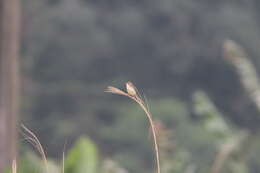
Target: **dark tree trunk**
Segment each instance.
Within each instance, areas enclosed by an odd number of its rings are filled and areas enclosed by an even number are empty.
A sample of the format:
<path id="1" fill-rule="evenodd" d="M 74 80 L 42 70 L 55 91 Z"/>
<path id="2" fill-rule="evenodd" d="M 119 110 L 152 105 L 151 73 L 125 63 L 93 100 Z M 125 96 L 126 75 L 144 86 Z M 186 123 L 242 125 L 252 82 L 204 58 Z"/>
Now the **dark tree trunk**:
<path id="1" fill-rule="evenodd" d="M 16 130 L 17 126 L 18 100 L 18 90 L 19 86 L 18 73 L 18 61 L 19 43 L 20 13 L 19 0 L 0 0 L 0 172 L 3 172 L 4 168 L 10 167 L 10 163 L 12 159 L 16 156 L 16 140 L 17 134 Z"/>

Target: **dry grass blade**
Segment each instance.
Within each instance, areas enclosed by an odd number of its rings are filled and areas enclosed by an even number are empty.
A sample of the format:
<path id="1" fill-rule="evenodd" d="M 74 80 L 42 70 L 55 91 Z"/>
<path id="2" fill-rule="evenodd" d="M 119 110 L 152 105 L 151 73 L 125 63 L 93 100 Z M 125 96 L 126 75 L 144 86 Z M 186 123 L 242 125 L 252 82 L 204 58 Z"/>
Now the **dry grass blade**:
<path id="1" fill-rule="evenodd" d="M 12 173 L 17 173 L 17 165 L 16 160 L 15 158 L 12 162 Z"/>
<path id="2" fill-rule="evenodd" d="M 153 122 L 152 115 L 149 111 L 144 104 L 144 101 L 142 100 L 134 99 L 140 106 L 144 111 L 146 114 L 150 124 L 151 130 L 152 128 L 152 133 L 154 141 L 154 147 L 156 155 L 157 169 L 157 173 L 160 173 L 160 166 L 159 151 L 158 142 L 156 134 L 156 130 L 155 126 Z"/>
<path id="3" fill-rule="evenodd" d="M 117 88 L 110 86 L 106 88 L 105 91 L 105 92 L 109 92 L 110 93 L 122 95 L 127 96 L 128 94 L 121 90 Z"/>
<path id="4" fill-rule="evenodd" d="M 23 129 L 27 134 L 23 133 L 23 136 L 24 134 L 26 140 L 32 144 L 38 151 L 42 157 L 42 158 L 44 162 L 47 173 L 49 172 L 47 158 L 44 150 L 39 140 L 35 134 L 25 126 L 22 124 L 21 126 Z"/>
<path id="5" fill-rule="evenodd" d="M 229 142 L 223 145 L 220 150 L 217 154 L 215 159 L 213 163 L 213 165 L 211 169 L 211 173 L 221 173 L 221 171 L 225 163 L 230 156 L 236 149 L 240 147 L 241 143 L 250 135 L 243 131 L 241 132 L 240 132 L 239 136 L 236 137 Z"/>
<path id="6" fill-rule="evenodd" d="M 62 157 L 62 173 L 66 172 L 65 171 L 65 152 L 63 150 Z"/>
<path id="7" fill-rule="evenodd" d="M 27 136 L 26 134 L 22 133 L 22 135 L 23 135 L 25 140 L 31 144 L 40 154 L 41 152 L 39 146 L 38 146 L 36 141 L 32 138 Z"/>
<path id="8" fill-rule="evenodd" d="M 139 105 L 144 111 L 149 121 L 152 132 L 154 144 L 154 148 L 156 156 L 157 169 L 157 173 L 160 173 L 160 164 L 159 153 L 159 149 L 157 139 L 155 126 L 153 122 L 152 115 L 149 111 L 148 107 L 146 107 L 145 103 L 141 97 L 137 89 L 132 82 L 128 82 L 127 81 L 126 86 L 127 93 L 117 88 L 110 86 L 105 90 L 105 92 L 109 92 L 115 94 L 123 95 L 130 98 L 131 99 L 135 101 L 135 102 L 139 104 Z"/>
<path id="9" fill-rule="evenodd" d="M 66 172 L 65 171 L 65 153 L 67 141 L 66 141 L 63 147 L 62 158 L 62 173 Z"/>

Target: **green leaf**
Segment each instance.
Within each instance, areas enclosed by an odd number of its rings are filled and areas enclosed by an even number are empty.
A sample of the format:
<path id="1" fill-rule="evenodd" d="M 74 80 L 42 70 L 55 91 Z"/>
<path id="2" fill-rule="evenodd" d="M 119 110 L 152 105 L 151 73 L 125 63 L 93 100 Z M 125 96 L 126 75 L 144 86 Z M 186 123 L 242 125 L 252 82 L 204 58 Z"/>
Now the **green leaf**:
<path id="1" fill-rule="evenodd" d="M 89 138 L 85 137 L 81 137 L 76 143 L 74 147 L 70 150 L 65 160 L 65 173 L 95 173 L 97 172 L 98 162 L 98 152 L 96 146 Z"/>

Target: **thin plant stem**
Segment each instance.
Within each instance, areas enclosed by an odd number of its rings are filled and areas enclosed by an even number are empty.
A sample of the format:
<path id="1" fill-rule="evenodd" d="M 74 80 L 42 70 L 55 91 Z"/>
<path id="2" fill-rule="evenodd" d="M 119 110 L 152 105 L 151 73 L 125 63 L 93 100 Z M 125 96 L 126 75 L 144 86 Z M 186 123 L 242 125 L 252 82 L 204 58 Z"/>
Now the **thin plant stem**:
<path id="1" fill-rule="evenodd" d="M 12 162 L 12 173 L 17 173 L 17 165 L 16 160 L 15 158 Z"/>
<path id="2" fill-rule="evenodd" d="M 62 156 L 62 173 L 65 173 L 65 153 L 63 151 Z"/>
<path id="3" fill-rule="evenodd" d="M 160 173 L 160 167 L 159 152 L 158 142 L 155 128 L 153 121 L 152 116 L 150 112 L 148 110 L 143 104 L 144 103 L 138 102 L 140 101 L 135 100 L 140 106 L 144 111 L 147 116 L 148 119 L 152 130 L 154 144 L 154 148 L 156 155 L 157 171 L 157 173 Z"/>
<path id="4" fill-rule="evenodd" d="M 44 163 L 45 165 L 45 166 L 47 173 L 49 172 L 47 158 L 44 150 L 39 140 L 35 134 L 24 125 L 22 123 L 21 127 L 25 130 L 24 131 L 28 133 L 28 135 L 24 133 L 22 134 L 24 135 L 26 140 L 28 140 L 28 142 L 30 142 L 38 151 L 41 155 Z"/>
<path id="5" fill-rule="evenodd" d="M 157 173 L 160 173 L 160 167 L 159 150 L 158 142 L 157 138 L 156 131 L 152 117 L 152 115 L 149 111 L 147 107 L 146 108 L 145 103 L 141 97 L 137 89 L 131 82 L 127 82 L 126 85 L 127 92 L 125 92 L 117 88 L 110 86 L 104 91 L 107 92 L 111 93 L 125 96 L 133 100 L 142 108 L 146 115 L 149 121 L 150 126 L 152 130 L 153 140 L 154 144 L 154 148 L 156 157 L 157 169 Z"/>
<path id="6" fill-rule="evenodd" d="M 65 173 L 65 153 L 67 141 L 66 141 L 63 147 L 62 158 L 62 173 Z"/>

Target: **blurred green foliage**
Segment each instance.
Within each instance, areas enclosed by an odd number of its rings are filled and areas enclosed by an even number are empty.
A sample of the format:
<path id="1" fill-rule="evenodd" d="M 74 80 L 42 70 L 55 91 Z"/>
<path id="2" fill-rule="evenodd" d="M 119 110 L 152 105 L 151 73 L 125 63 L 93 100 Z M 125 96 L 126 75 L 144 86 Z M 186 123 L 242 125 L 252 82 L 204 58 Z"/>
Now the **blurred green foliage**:
<path id="1" fill-rule="evenodd" d="M 64 164 L 65 168 L 64 167 L 65 173 L 97 173 L 98 171 L 98 156 L 97 149 L 95 145 L 90 139 L 81 137 L 76 143 L 74 147 L 69 151 Z"/>
<path id="2" fill-rule="evenodd" d="M 259 66 L 260 46 L 259 0 L 203 0 L 199 1 L 187 0 L 141 0 L 137 1 L 115 0 L 23 0 L 22 56 L 21 60 L 24 92 L 22 104 L 22 121 L 36 131 L 50 156 L 57 159 L 60 155 L 62 145 L 67 138 L 75 140 L 84 133 L 96 142 L 97 146 L 88 140 L 77 144 L 71 149 L 72 157 L 68 163 L 70 169 L 76 170 L 88 163 L 94 169 L 97 164 L 105 172 L 109 173 L 129 171 L 147 173 L 152 171 L 154 163 L 152 145 L 147 121 L 141 109 L 124 98 L 110 96 L 102 92 L 107 85 L 119 86 L 129 80 L 137 84 L 138 88 L 142 88 L 152 101 L 148 101 L 155 119 L 160 120 L 172 134 L 164 139 L 166 147 L 162 158 L 163 170 L 167 173 L 208 173 L 211 168 L 217 154 L 225 145 L 231 143 L 246 129 L 256 135 L 248 140 L 251 145 L 242 144 L 225 162 L 223 173 L 259 173 L 259 112 L 241 86 L 238 76 L 233 69 L 223 58 L 221 49 L 223 40 L 229 38 L 236 40 L 247 49 L 258 72 Z M 21 157 L 21 170 L 42 170 L 42 166 L 35 163 L 37 159 L 26 160 Z M 90 156 L 99 150 L 100 156 Z M 76 160 L 82 158 L 84 154 L 84 163 Z"/>
<path id="3" fill-rule="evenodd" d="M 48 160 L 48 172 L 46 166 L 42 160 L 35 153 L 30 151 L 23 154 L 18 164 L 18 172 L 23 173 L 55 173 L 62 172 L 64 168 L 64 173 L 85 173 L 87 172 L 92 173 L 101 172 L 105 173 L 109 173 L 113 170 L 113 173 L 122 173 L 124 169 L 118 166 L 115 162 L 110 159 L 107 159 L 103 161 L 99 158 L 98 150 L 96 146 L 89 138 L 85 137 L 80 137 L 69 151 L 65 156 L 64 161 L 64 166 L 63 163 L 63 159 L 61 159 L 61 163 L 59 165 L 56 161 Z"/>
<path id="4" fill-rule="evenodd" d="M 258 156 L 259 138 L 244 136 L 246 132 L 239 130 L 234 127 L 228 125 L 222 114 L 216 109 L 211 101 L 205 93 L 201 91 L 197 91 L 194 95 L 194 108 L 197 119 L 194 121 L 188 114 L 186 104 L 173 98 L 161 99 L 149 102 L 149 105 L 156 121 L 160 119 L 164 128 L 158 131 L 159 139 L 162 173 L 177 173 L 190 172 L 209 173 L 215 163 L 219 153 L 229 148 L 228 155 L 221 166 L 221 173 L 249 173 L 254 172 L 259 169 Z M 139 172 L 147 173 L 154 169 L 154 154 L 152 145 L 152 141 L 149 137 L 149 129 L 147 120 L 141 109 L 133 103 L 119 103 L 116 121 L 109 125 L 103 126 L 99 132 L 106 144 L 110 154 L 109 158 L 101 155 L 97 146 L 93 141 L 85 137 L 80 137 L 66 155 L 64 169 L 66 173 L 81 173 L 85 172 L 94 173 L 98 172 L 105 173 L 116 173 Z M 36 155 L 31 152 L 24 153 L 19 164 L 19 172 L 23 173 L 46 172 L 43 162 Z M 50 173 L 58 173 L 62 168 L 62 163 L 58 164 L 50 160 L 48 164 L 50 168 Z"/>

